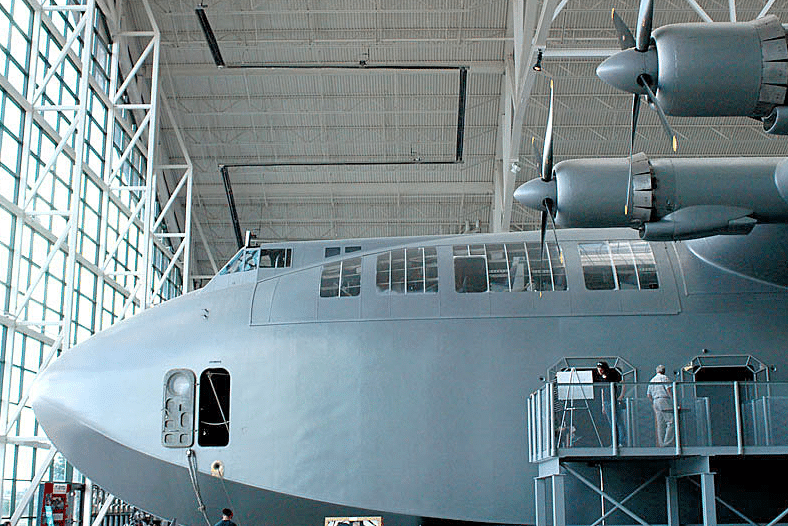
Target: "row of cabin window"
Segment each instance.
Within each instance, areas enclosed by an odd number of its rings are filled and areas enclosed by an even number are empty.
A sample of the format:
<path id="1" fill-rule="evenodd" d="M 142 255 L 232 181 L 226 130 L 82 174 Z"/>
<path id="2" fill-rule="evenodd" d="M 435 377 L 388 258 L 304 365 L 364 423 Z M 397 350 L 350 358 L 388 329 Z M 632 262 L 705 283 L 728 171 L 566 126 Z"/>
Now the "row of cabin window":
<path id="1" fill-rule="evenodd" d="M 225 266 L 220 272 L 220 274 L 228 274 L 256 270 L 259 268 L 287 268 L 291 266 L 292 253 L 292 249 L 288 248 L 275 248 L 271 249 L 251 248 L 247 248 L 239 251 Z"/>
<path id="2" fill-rule="evenodd" d="M 643 242 L 620 242 L 611 242 L 587 243 L 578 245 L 586 289 L 591 290 L 646 290 L 659 288 L 655 259 L 649 243 Z"/>
<path id="3" fill-rule="evenodd" d="M 461 245 L 453 246 L 454 261 L 455 289 L 459 293 L 539 291 L 567 291 L 566 272 L 562 253 L 558 245 L 548 242 L 543 249 L 538 242 L 520 243 Z M 654 255 L 647 242 L 616 242 L 584 243 L 578 245 L 587 290 L 642 290 L 659 288 Z M 376 284 L 379 293 L 436 293 L 438 289 L 437 252 L 434 246 L 393 250 L 377 255 Z M 344 297 L 359 296 L 361 287 L 361 258 L 353 258 L 323 266 L 320 297 Z"/>

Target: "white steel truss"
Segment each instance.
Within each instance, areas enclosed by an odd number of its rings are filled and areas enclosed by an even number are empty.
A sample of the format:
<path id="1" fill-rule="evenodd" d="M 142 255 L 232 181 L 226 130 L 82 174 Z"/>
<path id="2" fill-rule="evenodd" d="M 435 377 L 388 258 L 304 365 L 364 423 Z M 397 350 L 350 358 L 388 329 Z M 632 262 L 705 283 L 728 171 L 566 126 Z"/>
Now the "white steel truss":
<path id="1" fill-rule="evenodd" d="M 508 231 L 510 226 L 514 185 L 520 166 L 519 160 L 525 111 L 538 74 L 531 68 L 540 50 L 544 53 L 546 47 L 547 37 L 551 24 L 566 4 L 566 1 L 554 0 L 544 0 L 538 20 L 536 13 L 536 3 L 516 0 L 512 2 L 513 42 L 509 60 L 507 60 L 502 83 L 501 117 L 499 122 L 500 160 L 495 171 L 493 206 L 490 221 L 490 231 L 497 232 Z"/>
<path id="2" fill-rule="evenodd" d="M 13 266 L 10 303 L 11 325 L 6 332 L 6 358 L 3 378 L 10 378 L 17 325 L 21 324 L 31 328 L 39 327 L 42 337 L 49 321 L 28 319 L 26 307 L 54 258 L 61 250 L 66 250 L 65 294 L 61 319 L 55 323 L 58 332 L 39 368 L 46 368 L 58 351 L 67 349 L 71 343 L 72 313 L 76 262 L 79 208 L 82 183 L 89 77 L 95 10 L 95 0 L 87 0 L 84 4 L 67 6 L 72 15 L 79 20 L 56 58 L 45 71 L 46 63 L 41 62 L 37 49 L 45 18 L 67 7 L 47 4 L 35 5 L 32 39 L 33 49 L 27 87 L 29 98 L 25 107 L 25 118 L 23 136 L 23 152 L 15 222 Z M 68 219 L 65 226 L 50 249 L 46 259 L 27 283 L 23 282 L 20 270 L 24 226 L 36 221 L 37 212 L 35 196 L 46 178 L 53 177 L 66 145 L 73 140 L 73 167 L 71 171 L 71 197 L 68 209 L 46 211 Z M 43 120 L 45 112 L 55 112 L 71 123 L 59 140 L 50 158 L 45 160 L 45 167 L 36 178 L 31 177 L 32 128 L 34 119 Z M 78 104 L 73 106 L 46 104 L 43 96 L 55 73 L 70 54 L 74 54 L 81 39 L 78 98 Z M 50 447 L 45 461 L 37 471 L 20 504 L 15 507 L 10 523 L 15 526 L 31 499 L 57 451 Z M 1 409 L 4 435 L 8 436 L 22 412 L 29 396 L 29 390 L 18 403 L 14 415 L 10 415 L 10 386 L 3 392 Z M 4 495 L 3 480 L 0 484 L 0 502 Z M 37 84 L 40 66 L 43 79 Z M 5 458 L 3 454 L 2 465 L 4 470 Z"/>
<path id="3" fill-rule="evenodd" d="M 11 378 L 14 348 L 19 332 L 48 347 L 38 371 L 44 370 L 58 354 L 75 343 L 72 328 L 76 318 L 74 299 L 77 289 L 77 264 L 97 275 L 92 327 L 96 332 L 102 327 L 105 284 L 125 297 L 118 320 L 126 317 L 134 307 L 142 309 L 172 296 L 161 291 L 168 279 L 181 285 L 181 293 L 189 289 L 191 231 L 192 165 L 173 115 L 162 96 L 166 114 L 177 137 L 185 163 L 177 165 L 159 163 L 156 152 L 158 123 L 160 33 L 147 0 L 143 0 L 152 30 L 122 32 L 116 6 L 104 0 L 98 0 L 112 30 L 109 89 L 100 85 L 91 75 L 95 20 L 100 15 L 95 0 L 59 6 L 54 0 L 32 1 L 33 19 L 26 97 L 14 91 L 12 95 L 25 112 L 18 196 L 14 204 L 3 199 L 2 204 L 15 218 L 9 311 L 0 316 L 0 324 L 6 327 L 4 378 Z M 4 381 L 0 409 L 0 442 L 48 451 L 20 502 L 11 504 L 13 526 L 24 516 L 57 452 L 45 438 L 17 436 L 14 431 L 29 399 L 29 384 L 15 407 L 10 403 L 10 381 Z M 100 241 L 98 265 L 82 256 L 78 249 L 82 189 L 88 179 L 101 190 Z M 65 256 L 63 308 L 57 321 L 30 314 L 30 302 L 42 289 L 51 264 L 58 256 Z M 108 116 L 104 146 L 103 173 L 97 173 L 86 163 L 86 140 L 91 93 L 106 107 Z M 59 104 L 47 98 L 47 89 L 66 60 L 76 69 L 78 86 L 75 104 Z M 142 263 L 127 271 L 117 272 L 112 263 L 121 240 L 128 235 L 132 225 L 141 232 Z M 20 271 L 26 230 L 31 230 L 50 244 L 44 261 L 32 260 L 30 279 Z M 68 207 L 48 206 L 39 194 L 58 176 L 70 182 Z M 117 175 L 135 147 L 146 162 L 143 184 L 132 184 Z M 57 145 L 38 161 L 44 169 L 36 171 L 32 156 L 35 124 Z M 126 220 L 110 243 L 106 212 L 111 202 Z M 56 59 L 41 60 L 38 43 L 48 35 L 60 49 Z M 73 26 L 65 38 L 57 29 L 52 17 L 66 11 Z M 117 132 L 132 137 L 113 161 L 113 141 Z M 45 227 L 39 219 L 49 217 L 62 218 L 57 229 Z M 127 114 L 144 114 L 136 129 L 128 122 Z M 69 123 L 59 132 L 50 123 L 59 121 Z M 119 277 L 133 277 L 130 288 L 119 281 Z M 0 508 L 6 492 L 0 479 Z M 113 499 L 110 495 L 101 510 L 105 513 Z M 185 208 L 174 206 L 179 197 L 185 201 Z M 6 455 L 1 455 L 0 470 L 5 470 Z M 175 183 L 157 187 L 157 179 Z M 135 53 L 139 40 L 144 40 L 141 52 Z M 159 262 L 158 276 L 153 268 L 154 258 Z M 135 192 L 136 202 L 128 199 L 128 192 Z M 85 507 L 86 520 L 90 520 L 90 506 Z M 182 279 L 175 279 L 176 268 Z M 139 73 L 147 69 L 144 79 Z"/>

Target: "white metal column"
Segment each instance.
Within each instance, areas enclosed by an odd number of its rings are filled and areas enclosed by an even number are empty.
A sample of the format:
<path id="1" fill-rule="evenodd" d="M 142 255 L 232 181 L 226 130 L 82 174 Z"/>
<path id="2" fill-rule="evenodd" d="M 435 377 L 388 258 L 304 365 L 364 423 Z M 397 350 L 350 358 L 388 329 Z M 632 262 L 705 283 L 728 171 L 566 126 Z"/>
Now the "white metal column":
<path id="1" fill-rule="evenodd" d="M 71 330 L 74 318 L 73 305 L 81 191 L 84 175 L 83 167 L 91 58 L 95 9 L 95 0 L 85 0 L 85 3 L 64 6 L 33 4 L 34 16 L 23 138 L 23 153 L 15 219 L 14 250 L 10 301 L 11 323 L 7 326 L 4 378 L 10 379 L 16 331 L 24 329 L 38 340 L 49 344 L 50 348 L 39 369 L 46 368 L 58 351 L 67 349 L 72 343 Z M 61 250 L 66 252 L 65 292 L 61 319 L 57 322 L 29 318 L 27 306 L 46 274 L 53 259 Z M 36 219 L 40 215 L 60 216 L 68 220 L 52 245 L 44 262 L 35 262 L 39 267 L 33 272 L 29 281 L 20 273 L 24 226 L 39 230 Z M 71 198 L 67 210 L 52 210 L 36 209 L 36 195 L 44 182 L 53 177 L 56 171 L 62 169 L 57 162 L 66 151 L 74 158 L 71 174 Z M 32 128 L 34 120 L 47 127 L 43 116 L 47 113 L 53 113 L 63 117 L 70 125 L 60 137 L 53 137 L 57 144 L 49 159 L 42 159 L 46 166 L 35 178 L 31 177 Z M 81 44 L 77 105 L 70 106 L 44 103 L 44 94 L 55 73 Z M 57 57 L 48 65 L 39 61 L 39 46 L 43 25 L 51 14 L 66 11 L 74 17 L 76 24 Z M 25 511 L 37 489 L 38 485 L 56 454 L 56 450 L 50 446 L 45 462 L 40 465 L 26 493 L 13 511 L 10 523 L 14 526 Z M 7 442 L 29 398 L 29 385 L 12 415 L 9 402 L 10 386 L 3 390 L 2 418 L 4 438 Z M 39 448 L 46 447 L 41 438 L 21 442 L 17 436 L 16 442 Z M 59 330 L 54 340 L 45 334 L 45 328 L 55 326 Z M 0 480 L 0 506 L 6 489 Z M 0 467 L 5 470 L 5 454 Z M 58 135 L 50 126 L 49 134 Z M 43 68 L 39 80 L 39 67 Z"/>
<path id="2" fill-rule="evenodd" d="M 545 50 L 547 37 L 551 24 L 564 5 L 557 0 L 544 0 L 540 16 L 536 18 L 536 2 L 517 0 L 512 2 L 513 38 L 513 60 L 506 67 L 504 76 L 505 106 L 500 118 L 504 121 L 499 128 L 499 139 L 502 143 L 502 167 L 496 174 L 500 174 L 501 180 L 494 185 L 494 192 L 490 231 L 509 231 L 515 180 L 520 166 L 519 161 L 525 110 L 535 83 L 537 73 L 532 69 L 538 50 Z"/>
<path id="3" fill-rule="evenodd" d="M 12 503 L 12 525 L 25 513 L 57 451 L 42 437 L 19 437 L 14 431 L 29 398 L 29 384 L 15 408 L 10 402 L 14 347 L 20 332 L 49 347 L 39 369 L 44 370 L 54 357 L 74 344 L 76 279 L 78 264 L 86 267 L 98 276 L 93 330 L 100 330 L 106 283 L 123 292 L 126 299 L 121 318 L 129 312 L 133 303 L 143 308 L 161 299 L 160 291 L 168 276 L 177 267 L 183 274 L 182 292 L 189 289 L 192 165 L 171 111 L 166 110 L 186 162 L 178 165 L 156 163 L 158 77 L 160 35 L 147 0 L 143 0 L 152 28 L 150 31 L 121 32 L 115 3 L 99 0 L 114 32 L 110 61 L 110 93 L 91 76 L 95 21 L 98 11 L 95 0 L 65 5 L 43 4 L 33 0 L 30 66 L 25 99 L 15 91 L 11 95 L 25 110 L 18 194 L 15 203 L 3 203 L 15 218 L 9 313 L 0 316 L 0 323 L 6 328 L 2 403 L 0 404 L 0 437 L 8 448 L 15 445 L 37 448 L 40 451 L 49 449 L 20 503 L 14 508 Z M 88 177 L 102 190 L 98 266 L 78 253 L 82 189 Z M 65 258 L 63 307 L 61 320 L 32 319 L 27 308 L 44 286 L 45 278 L 53 260 L 60 255 Z M 89 100 L 93 94 L 107 107 L 108 121 L 104 143 L 104 174 L 95 174 L 85 161 Z M 133 224 L 144 233 L 142 248 L 145 264 L 125 273 L 109 268 L 121 242 Z M 61 82 L 54 76 L 67 60 L 77 72 L 77 104 L 44 103 L 49 83 Z M 49 209 L 36 195 L 51 184 L 56 173 L 62 180 L 70 180 L 63 166 L 72 165 L 69 205 L 60 210 Z M 146 161 L 145 185 L 136 187 L 117 185 L 116 175 L 136 145 Z M 34 259 L 30 280 L 21 274 L 22 249 L 26 247 L 23 234 L 30 229 L 51 245 L 44 260 Z M 34 123 L 57 145 L 41 161 L 43 169 L 37 172 L 31 153 L 35 142 Z M 110 201 L 129 219 L 121 226 L 116 242 L 109 242 L 106 212 Z M 130 144 L 113 164 L 113 137 L 119 126 L 132 138 Z M 161 251 L 170 264 L 154 284 L 151 267 L 153 249 Z M 168 175 L 178 181 L 170 196 L 156 195 L 156 178 Z M 46 37 L 52 40 L 58 57 L 47 57 L 46 63 L 39 58 L 40 44 Z M 51 18 L 66 12 L 73 27 L 65 38 Z M 65 226 L 50 230 L 37 219 L 53 215 L 65 219 Z M 121 115 L 123 111 L 146 113 L 134 131 Z M 132 211 L 124 204 L 124 192 L 141 192 L 140 203 Z M 121 274 L 135 274 L 137 281 L 128 290 L 116 280 Z M 123 46 L 114 37 L 125 39 L 148 39 L 141 47 Z M 67 122 L 59 132 L 46 122 L 55 114 Z M 178 223 L 172 212 L 179 196 L 186 205 L 177 211 L 183 217 Z M 0 478 L 0 508 L 7 489 Z M 177 238 L 171 253 L 165 238 Z M 0 470 L 5 472 L 6 455 L 0 456 Z M 102 508 L 105 512 L 113 500 L 110 495 Z M 150 66 L 147 77 L 138 74 Z M 158 215 L 155 207 L 166 201 Z M 91 513 L 89 502 L 82 513 Z M 118 88 L 122 69 L 124 80 Z M 130 64 L 129 55 L 138 58 Z"/>

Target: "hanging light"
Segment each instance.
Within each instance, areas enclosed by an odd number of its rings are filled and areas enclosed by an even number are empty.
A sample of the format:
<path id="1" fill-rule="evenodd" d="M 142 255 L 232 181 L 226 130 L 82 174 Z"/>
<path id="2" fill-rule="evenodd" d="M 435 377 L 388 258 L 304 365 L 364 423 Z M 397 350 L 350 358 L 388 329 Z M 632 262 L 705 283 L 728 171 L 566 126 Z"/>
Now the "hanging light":
<path id="1" fill-rule="evenodd" d="M 536 61 L 532 68 L 535 71 L 542 71 L 542 66 L 543 50 L 539 49 L 538 52 Z"/>

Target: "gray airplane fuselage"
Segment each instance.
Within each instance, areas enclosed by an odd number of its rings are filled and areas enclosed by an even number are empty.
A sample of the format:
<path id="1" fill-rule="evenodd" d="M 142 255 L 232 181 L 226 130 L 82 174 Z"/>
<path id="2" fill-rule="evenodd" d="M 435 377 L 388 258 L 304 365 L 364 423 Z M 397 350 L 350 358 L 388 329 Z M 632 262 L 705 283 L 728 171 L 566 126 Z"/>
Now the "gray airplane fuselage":
<path id="1" fill-rule="evenodd" d="M 200 494 L 213 521 L 222 507 L 233 507 L 241 525 L 316 526 L 327 516 L 383 514 L 388 524 L 409 523 L 409 517 L 432 517 L 498 523 L 534 523 L 533 480 L 537 469 L 527 461 L 526 398 L 542 385 L 548 369 L 564 357 L 620 356 L 636 367 L 645 381 L 660 362 L 675 370 L 705 349 L 721 354 L 751 354 L 777 369 L 771 379 L 784 379 L 788 343 L 788 292 L 785 266 L 786 228 L 781 225 L 757 226 L 750 237 L 652 243 L 659 288 L 644 290 L 586 290 L 577 244 L 603 240 L 639 241 L 633 230 L 561 230 L 556 233 L 565 261 L 567 290 L 459 293 L 453 261 L 454 246 L 538 242 L 539 232 L 277 244 L 293 250 L 293 266 L 219 275 L 206 287 L 147 310 L 100 333 L 63 354 L 39 379 L 33 401 L 36 414 L 53 443 L 77 468 L 108 491 L 155 514 L 193 525 L 204 523 L 188 470 L 187 449 L 162 445 L 163 381 L 168 370 L 189 369 L 197 376 L 208 368 L 223 368 L 230 373 L 229 444 L 217 448 L 194 445 Z M 438 291 L 413 294 L 382 293 L 376 287 L 377 255 L 402 246 L 437 248 Z M 323 265 L 361 257 L 360 293 L 354 296 L 320 297 Z M 765 261 L 775 250 L 777 262 L 759 266 L 740 254 L 743 242 Z M 362 249 L 324 259 L 324 248 L 352 246 Z M 223 479 L 209 475 L 214 461 L 223 463 Z M 588 503 L 574 501 L 569 506 L 579 510 Z"/>

